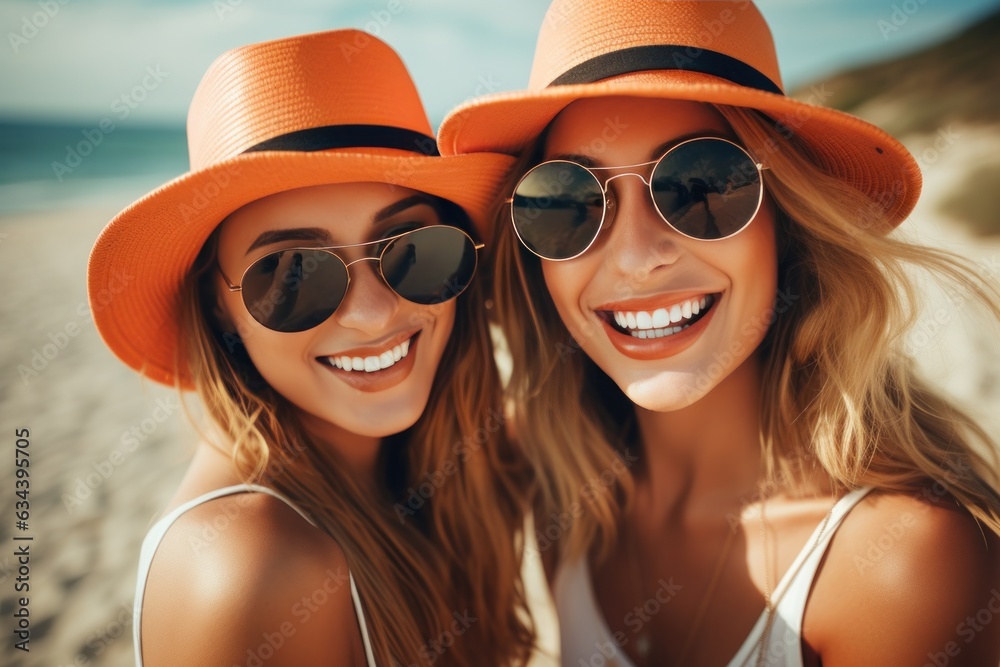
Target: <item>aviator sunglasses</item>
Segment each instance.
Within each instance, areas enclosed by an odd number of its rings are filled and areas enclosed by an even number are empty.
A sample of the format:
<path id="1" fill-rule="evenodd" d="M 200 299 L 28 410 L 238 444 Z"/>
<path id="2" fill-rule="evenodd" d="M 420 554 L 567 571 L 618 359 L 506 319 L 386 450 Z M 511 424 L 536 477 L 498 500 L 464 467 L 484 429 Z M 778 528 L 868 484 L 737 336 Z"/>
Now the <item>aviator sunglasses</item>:
<path id="1" fill-rule="evenodd" d="M 456 298 L 466 290 L 477 268 L 478 252 L 485 245 L 476 243 L 461 229 L 446 225 L 430 225 L 369 242 L 334 246 L 289 248 L 269 253 L 254 261 L 243 273 L 239 284 L 233 284 L 217 262 L 218 269 L 231 292 L 240 292 L 246 309 L 258 323 L 271 330 L 288 333 L 306 331 L 326 321 L 337 309 L 345 298 L 350 282 L 349 266 L 366 261 L 377 261 L 379 275 L 388 287 L 401 298 L 420 305 L 440 304 Z M 332 250 L 373 246 L 380 247 L 377 255 L 346 262 Z"/>
<path id="2" fill-rule="evenodd" d="M 691 239 L 710 241 L 731 237 L 746 228 L 759 210 L 763 199 L 762 172 L 766 167 L 756 161 L 738 144 L 723 138 L 701 137 L 686 140 L 672 147 L 656 161 L 618 167 L 587 167 L 569 160 L 551 160 L 535 166 L 518 181 L 510 200 L 513 226 L 522 244 L 540 258 L 556 261 L 574 259 L 588 250 L 597 238 L 614 205 L 607 191 L 609 182 L 623 176 L 634 175 L 648 185 L 654 206 L 660 217 L 674 230 Z M 649 180 L 634 171 L 609 176 L 603 184 L 594 172 L 651 166 Z"/>

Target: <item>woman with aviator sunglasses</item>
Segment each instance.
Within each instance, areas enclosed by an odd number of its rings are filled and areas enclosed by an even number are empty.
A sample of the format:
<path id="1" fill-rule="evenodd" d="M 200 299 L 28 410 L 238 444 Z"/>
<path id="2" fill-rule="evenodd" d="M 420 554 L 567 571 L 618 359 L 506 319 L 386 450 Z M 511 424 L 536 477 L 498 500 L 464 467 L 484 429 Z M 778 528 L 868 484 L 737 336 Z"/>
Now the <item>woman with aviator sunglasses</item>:
<path id="1" fill-rule="evenodd" d="M 1000 589 L 1000 464 L 995 440 L 917 376 L 899 346 L 919 301 L 905 265 L 929 270 L 999 318 L 998 285 L 981 280 L 971 264 L 944 251 L 912 245 L 888 235 L 911 211 L 921 187 L 918 166 L 904 147 L 881 130 L 848 115 L 784 97 L 769 29 L 752 2 L 628 2 L 562 0 L 552 5 L 540 34 L 529 91 L 488 96 L 463 105 L 444 121 L 438 139 L 445 155 L 493 151 L 524 155 L 497 232 L 497 312 L 514 360 L 507 396 L 523 448 L 536 470 L 535 517 L 539 547 L 547 557 L 561 629 L 563 664 L 672 665 L 996 665 L 1000 657 L 1000 625 L 983 622 Z"/>
<path id="2" fill-rule="evenodd" d="M 220 56 L 204 77 L 193 99 L 188 124 L 192 171 L 149 194 L 118 215 L 102 233 L 92 252 L 88 278 L 90 294 L 98 295 L 116 275 L 130 275 L 127 287 L 93 315 L 104 341 L 124 362 L 156 381 L 196 392 L 209 423 L 179 490 L 143 544 L 136 591 L 134 634 L 137 665 L 505 665 L 523 662 L 534 642 L 520 583 L 520 465 L 503 432 L 498 382 L 476 274 L 486 211 L 513 159 L 498 155 L 438 157 L 423 106 L 402 61 L 386 44 L 364 33 L 347 29 L 244 46 Z"/>

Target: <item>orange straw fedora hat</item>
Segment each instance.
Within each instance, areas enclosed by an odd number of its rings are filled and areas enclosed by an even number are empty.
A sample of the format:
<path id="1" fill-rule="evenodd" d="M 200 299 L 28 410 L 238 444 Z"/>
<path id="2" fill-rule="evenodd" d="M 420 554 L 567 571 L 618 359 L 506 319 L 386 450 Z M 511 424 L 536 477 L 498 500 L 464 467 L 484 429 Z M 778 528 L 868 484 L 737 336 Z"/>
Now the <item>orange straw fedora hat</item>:
<path id="1" fill-rule="evenodd" d="M 918 199 L 922 181 L 918 165 L 906 148 L 881 129 L 848 114 L 784 96 L 773 39 L 763 16 L 751 0 L 555 0 L 548 10 L 539 35 L 528 90 L 487 95 L 461 105 L 450 113 L 439 130 L 439 145 L 443 155 L 495 151 L 516 154 L 532 143 L 560 111 L 576 99 L 617 95 L 677 99 L 753 108 L 762 111 L 805 143 L 819 165 L 869 196 L 885 212 L 886 220 L 894 227 L 907 217 Z"/>
<path id="2" fill-rule="evenodd" d="M 509 156 L 485 154 L 441 158 L 419 95 L 401 59 L 388 45 L 363 31 L 343 30 L 312 34 L 245 46 L 226 52 L 211 65 L 195 92 L 187 122 L 191 170 L 129 205 L 104 228 L 92 250 L 88 267 L 88 292 L 95 324 L 107 346 L 124 362 L 157 382 L 192 387 L 183 364 L 178 364 L 178 296 L 184 280 L 205 241 L 223 218 L 249 202 L 290 189 L 336 183 L 383 182 L 429 193 L 457 203 L 470 215 L 481 237 L 486 237 L 487 209 L 493 204 L 497 188 L 514 162 Z"/>

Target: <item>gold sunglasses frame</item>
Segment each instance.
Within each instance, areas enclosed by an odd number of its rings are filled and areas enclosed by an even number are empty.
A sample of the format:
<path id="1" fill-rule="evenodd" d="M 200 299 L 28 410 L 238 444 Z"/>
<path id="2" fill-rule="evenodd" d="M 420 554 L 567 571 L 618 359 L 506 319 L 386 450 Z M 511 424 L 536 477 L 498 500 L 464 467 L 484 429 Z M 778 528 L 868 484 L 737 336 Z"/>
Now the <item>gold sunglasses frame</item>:
<path id="1" fill-rule="evenodd" d="M 505 203 L 509 204 L 511 221 L 514 231 L 523 247 L 539 258 L 548 261 L 567 261 L 578 258 L 587 252 L 600 236 L 608 217 L 609 209 L 614 209 L 614 199 L 608 193 L 608 188 L 611 181 L 626 176 L 636 176 L 647 186 L 655 211 L 669 228 L 689 239 L 706 242 L 713 242 L 731 238 L 746 229 L 759 213 L 764 197 L 764 183 L 763 172 L 769 168 L 754 158 L 743 146 L 723 137 L 704 136 L 689 138 L 671 147 L 655 160 L 636 164 L 608 167 L 588 167 L 571 160 L 549 160 L 534 166 L 521 177 L 513 189 L 515 193 L 525 179 L 535 171 L 543 166 L 562 163 L 576 166 L 590 173 L 601 189 L 604 204 L 601 220 L 594 236 L 584 249 L 571 257 L 561 258 L 547 257 L 536 252 L 526 243 L 519 231 L 514 215 L 514 197 L 506 198 Z M 656 205 L 652 182 L 652 175 L 657 165 L 673 152 L 687 144 L 706 140 L 719 141 L 730 144 L 745 154 L 757 170 L 760 189 L 757 203 L 753 213 L 741 228 L 731 234 L 713 239 L 703 239 L 691 236 L 678 229 L 665 217 Z M 627 169 L 635 169 L 654 165 L 650 172 L 649 179 L 634 171 L 613 175 L 602 182 L 594 172 Z"/>
<path id="2" fill-rule="evenodd" d="M 248 264 L 241 274 L 239 284 L 234 284 L 228 277 L 217 258 L 215 264 L 229 291 L 239 292 L 244 306 L 253 319 L 266 328 L 281 333 L 299 333 L 300 331 L 284 332 L 278 329 L 272 329 L 258 319 L 243 295 L 242 285 L 248 272 L 259 262 L 273 254 L 295 251 L 321 251 L 337 259 L 344 267 L 347 280 L 342 297 L 337 305 L 326 319 L 332 316 L 342 304 L 350 289 L 351 277 L 350 267 L 361 262 L 377 261 L 377 274 L 388 289 L 400 298 L 411 303 L 415 303 L 397 292 L 388 282 L 382 270 L 382 258 L 393 242 L 412 234 L 430 229 L 444 228 L 457 231 L 467 238 L 474 250 L 476 263 L 470 277 L 470 284 L 479 266 L 479 251 L 485 248 L 485 244 L 476 242 L 465 230 L 451 225 L 437 224 L 413 229 L 391 236 L 367 242 L 329 246 L 299 246 L 270 251 L 258 257 Z M 332 251 L 351 248 L 357 248 L 385 243 L 380 253 L 374 256 L 361 258 L 348 262 Z M 448 301 L 456 298 L 466 291 L 468 284 L 455 294 Z M 301 331 L 307 331 L 322 323 Z"/>

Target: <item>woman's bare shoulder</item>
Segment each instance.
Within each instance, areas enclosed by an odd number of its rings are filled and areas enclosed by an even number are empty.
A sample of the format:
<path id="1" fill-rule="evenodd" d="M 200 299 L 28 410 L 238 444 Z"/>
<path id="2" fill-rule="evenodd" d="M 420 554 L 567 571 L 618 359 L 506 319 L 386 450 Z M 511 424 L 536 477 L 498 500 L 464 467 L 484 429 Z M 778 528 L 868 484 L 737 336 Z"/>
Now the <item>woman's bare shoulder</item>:
<path id="1" fill-rule="evenodd" d="M 861 664 L 924 664 L 939 654 L 950 665 L 996 664 L 1000 659 L 1000 540 L 948 497 L 938 495 L 931 494 L 870 493 L 850 514 L 834 537 L 810 601 L 811 640 L 826 666 Z M 991 623 L 981 622 L 989 615 Z"/>
<path id="2" fill-rule="evenodd" d="M 351 596 L 347 560 L 335 541 L 309 523 L 283 501 L 264 493 L 235 493 L 204 502 L 181 515 L 168 530 L 154 556 L 147 581 L 142 614 L 142 642 L 144 667 L 181 664 L 191 666 L 264 662 L 271 667 L 320 663 L 334 665 L 364 664 L 358 658 L 360 636 Z"/>

